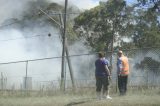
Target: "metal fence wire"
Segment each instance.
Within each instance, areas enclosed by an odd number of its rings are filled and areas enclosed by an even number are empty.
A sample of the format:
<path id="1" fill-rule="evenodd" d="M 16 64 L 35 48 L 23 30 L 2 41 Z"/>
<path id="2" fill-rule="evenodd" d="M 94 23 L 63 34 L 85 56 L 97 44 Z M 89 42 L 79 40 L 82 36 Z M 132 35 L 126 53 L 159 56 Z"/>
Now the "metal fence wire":
<path id="1" fill-rule="evenodd" d="M 145 48 L 137 49 L 123 50 L 124 55 L 128 56 L 130 68 L 130 73 L 128 82 L 128 86 L 133 87 L 159 87 L 160 85 L 160 48 L 158 47 L 154 47 L 156 48 Z M 80 76 L 83 72 L 85 76 L 85 78 L 82 78 L 81 76 L 80 80 L 77 76 L 75 79 L 77 83 L 77 87 L 95 87 L 95 79 L 94 75 L 95 69 L 94 63 L 96 59 L 96 53 L 94 54 L 90 54 L 85 58 L 84 56 L 80 57 L 81 58 L 77 60 L 83 60 L 83 58 L 87 59 L 88 58 L 88 61 L 82 63 L 86 65 L 81 65 L 84 67 L 81 67 L 79 71 L 80 72 Z M 112 80 L 111 82 L 113 87 L 116 87 L 117 83 L 117 51 L 114 51 L 112 57 L 112 63 L 113 67 L 112 72 Z M 111 52 L 106 52 L 106 57 L 109 61 L 111 58 Z M 87 69 L 83 66 L 86 66 L 86 68 L 88 64 L 88 69 Z"/>
<path id="2" fill-rule="evenodd" d="M 60 84 L 61 66 L 61 57 L 55 57 L 57 58 L 52 57 L 54 58 L 48 58 L 29 61 L 30 60 L 24 61 L 15 62 L 4 64 L 5 63 L 0 64 L 0 73 L 1 71 L 0 80 L 0 88 L 1 90 L 16 89 L 26 89 L 26 88 L 30 90 L 50 90 L 59 89 Z M 128 56 L 130 68 L 130 73 L 129 77 L 128 86 L 135 87 L 160 87 L 160 47 L 155 47 L 157 48 L 147 48 L 137 49 L 123 50 L 124 55 Z M 97 53 L 90 53 L 88 54 L 84 54 L 72 55 L 70 56 L 71 62 L 73 69 L 73 71 L 76 88 L 90 88 L 90 87 L 94 88 L 95 86 L 95 61 L 97 58 Z M 115 50 L 112 55 L 112 63 L 113 67 L 112 74 L 112 78 L 111 85 L 116 88 L 117 82 L 117 65 L 116 67 L 117 59 L 117 53 Z M 67 67 L 67 62 L 66 60 L 65 77 L 65 87 L 69 89 L 72 87 L 70 75 L 68 65 Z M 111 58 L 111 52 L 106 52 L 106 57 L 109 61 Z M 26 69 L 28 74 L 26 77 Z M 25 86 L 23 85 L 28 84 Z"/>
<path id="3" fill-rule="evenodd" d="M 123 50 L 124 55 L 128 57 L 129 61 L 130 69 L 129 82 L 129 86 L 147 86 L 149 87 L 160 86 L 160 48 L 144 48 L 142 49 L 137 49 Z M 115 51 L 113 55 L 113 71 L 118 70 L 116 69 L 117 55 L 116 57 L 117 53 Z M 116 82 L 116 72 L 113 72 L 113 83 Z"/>

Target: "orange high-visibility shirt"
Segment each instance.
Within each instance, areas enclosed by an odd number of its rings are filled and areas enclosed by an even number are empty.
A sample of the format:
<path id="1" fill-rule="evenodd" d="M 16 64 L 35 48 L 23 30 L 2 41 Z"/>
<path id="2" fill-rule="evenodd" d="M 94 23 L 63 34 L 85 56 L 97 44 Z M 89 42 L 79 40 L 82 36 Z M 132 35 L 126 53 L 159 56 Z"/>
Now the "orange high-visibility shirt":
<path id="1" fill-rule="evenodd" d="M 129 65 L 128 58 L 126 56 L 122 56 L 120 59 L 122 63 L 121 71 L 121 75 L 128 75 L 129 73 Z"/>

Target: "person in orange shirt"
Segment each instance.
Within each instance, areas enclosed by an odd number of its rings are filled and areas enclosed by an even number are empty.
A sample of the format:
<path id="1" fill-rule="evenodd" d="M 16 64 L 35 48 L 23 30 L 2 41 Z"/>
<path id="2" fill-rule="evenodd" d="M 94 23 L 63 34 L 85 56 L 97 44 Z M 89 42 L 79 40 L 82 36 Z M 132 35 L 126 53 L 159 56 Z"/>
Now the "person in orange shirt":
<path id="1" fill-rule="evenodd" d="M 118 55 L 117 53 L 118 57 L 117 64 L 117 68 L 118 82 L 118 86 L 120 94 L 121 95 L 125 95 L 127 91 L 127 84 L 129 72 L 129 65 L 128 58 L 125 56 L 124 56 L 122 51 L 118 51 Z"/>

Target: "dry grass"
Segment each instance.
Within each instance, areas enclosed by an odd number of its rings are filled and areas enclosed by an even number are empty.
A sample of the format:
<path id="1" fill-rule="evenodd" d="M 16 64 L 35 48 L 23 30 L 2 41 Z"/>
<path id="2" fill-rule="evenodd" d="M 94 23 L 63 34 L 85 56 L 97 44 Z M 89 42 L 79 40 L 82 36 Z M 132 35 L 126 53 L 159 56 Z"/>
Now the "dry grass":
<path id="1" fill-rule="evenodd" d="M 21 95 L 10 95 L 12 96 L 2 95 L 0 97 L 0 106 L 160 106 L 160 89 L 155 90 L 151 89 L 153 90 L 136 90 L 129 91 L 127 96 L 119 96 L 119 95 L 114 93 L 110 95 L 114 98 L 111 100 L 96 100 L 95 98 L 95 94 L 93 90 L 87 91 L 78 91 L 75 93 L 69 93 L 63 94 L 59 93 L 47 96 L 48 95 L 31 95 L 25 96 Z"/>
<path id="2" fill-rule="evenodd" d="M 126 96 L 122 97 L 116 96 L 111 96 L 114 98 L 111 100 L 101 100 L 95 101 L 97 100 L 85 102 L 83 104 L 79 104 L 76 106 L 160 106 L 160 96 L 157 95 L 155 96 L 139 95 L 134 95 L 130 96 Z"/>

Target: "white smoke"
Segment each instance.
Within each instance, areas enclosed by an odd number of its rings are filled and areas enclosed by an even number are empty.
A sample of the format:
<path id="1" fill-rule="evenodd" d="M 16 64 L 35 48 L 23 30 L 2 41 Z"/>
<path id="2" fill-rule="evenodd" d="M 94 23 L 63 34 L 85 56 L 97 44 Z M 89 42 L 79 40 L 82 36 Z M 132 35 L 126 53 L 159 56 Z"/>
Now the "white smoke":
<path id="1" fill-rule="evenodd" d="M 21 31 L 17 29 L 10 29 L 4 30 L 0 32 L 1 43 L 0 48 L 1 52 L 0 53 L 0 59 L 1 57 L 0 63 L 14 62 L 19 61 L 31 60 L 44 58 L 49 57 L 59 57 L 61 56 L 61 52 L 62 46 L 61 41 L 59 38 L 59 33 L 50 26 L 47 26 L 43 25 L 44 27 L 42 28 L 37 26 L 31 29 L 26 27 L 25 29 Z M 59 59 L 54 59 L 50 60 L 31 62 L 28 63 L 28 76 L 33 77 L 33 80 L 39 79 L 39 81 L 42 80 L 55 80 L 60 76 L 61 60 Z M 26 65 L 25 67 L 25 62 L 22 63 L 12 64 L 12 68 L 9 68 L 10 64 L 6 65 L 1 65 L 1 72 L 5 73 L 6 76 L 7 74 L 8 82 L 12 80 L 12 83 L 16 84 L 17 81 L 22 83 L 22 79 L 25 75 L 25 71 Z M 46 74 L 44 75 L 50 75 L 47 77 L 43 76 L 45 72 Z M 37 37 L 31 37 L 36 35 L 41 35 Z M 52 34 L 49 38 L 48 33 Z M 45 30 L 46 29 L 49 31 L 45 32 Z M 9 39 L 11 40 L 6 40 Z"/>
<path id="2" fill-rule="evenodd" d="M 92 0 L 80 0 L 82 1 L 74 0 L 67 0 L 69 1 L 68 4 L 69 5 L 74 5 L 78 7 L 80 9 L 87 10 L 85 9 L 90 9 L 98 5 L 99 3 L 99 1 L 97 0 L 98 1 Z M 61 5 L 65 3 L 63 2 L 66 0 L 50 0 L 51 2 L 55 2 L 61 4 Z"/>
<path id="3" fill-rule="evenodd" d="M 0 56 L 0 63 L 5 63 L 12 62 L 29 60 L 45 58 L 50 57 L 60 57 L 61 55 L 62 47 L 59 30 L 58 30 L 45 20 L 45 18 L 37 17 L 37 19 L 27 18 L 25 17 L 32 17 L 32 15 L 37 15 L 36 11 L 39 11 L 37 7 L 41 7 L 43 0 L 21 0 L 23 1 L 15 0 L 0 0 L 0 5 L 1 3 L 0 10 L 0 23 L 2 27 L 1 26 L 0 33 L 0 51 L 1 49 Z M 33 81 L 38 80 L 38 81 L 49 80 L 53 80 L 57 79 L 60 75 L 61 60 L 59 59 L 54 59 L 50 60 L 47 60 L 43 62 L 42 61 L 34 62 L 29 62 L 28 65 L 28 77 L 32 77 Z M 9 89 L 13 85 L 18 86 L 15 88 L 20 88 L 20 82 L 22 85 L 23 81 L 23 77 L 25 77 L 26 69 L 26 62 L 21 62 L 23 63 L 4 64 L 6 65 L 1 64 L 0 67 L 0 72 L 3 73 L 4 77 L 7 77 L 7 81 L 8 87 Z M 48 77 L 43 74 L 49 75 Z M 49 37 L 48 34 L 52 34 Z M 36 7 L 31 7 L 34 5 Z M 46 3 L 47 5 L 47 0 Z"/>
<path id="4" fill-rule="evenodd" d="M 21 2 L 18 0 L 6 0 L 8 1 L 4 0 L 0 0 L 0 5 L 1 3 L 0 10 L 0 17 L 1 15 L 0 19 L 0 23 L 2 23 L 6 20 L 12 18 L 21 18 L 21 16 L 22 16 L 25 11 L 26 13 L 27 8 L 28 10 L 28 5 L 27 5 L 30 0 L 22 0 Z"/>
<path id="5" fill-rule="evenodd" d="M 60 34 L 59 30 L 46 20 L 49 18 L 45 17 L 37 17 L 38 7 L 48 6 L 46 5 L 50 3 L 51 2 L 40 0 L 21 0 L 23 1 L 15 0 L 0 0 L 1 5 L 4 4 L 3 6 L 0 6 L 0 22 L 3 27 L 0 27 L 0 51 L 1 49 L 0 56 L 0 63 L 4 63 L 20 61 L 25 61 L 20 63 L 4 64 L 0 64 L 0 73 L 1 71 L 6 78 L 7 76 L 7 87 L 10 88 L 14 86 L 16 87 L 14 88 L 20 88 L 23 83 L 23 79 L 26 75 L 26 61 L 24 60 L 31 60 L 52 57 L 60 57 L 62 54 L 62 43 L 60 38 Z M 29 61 L 28 64 L 27 71 L 28 77 L 32 77 L 33 83 L 33 84 L 38 81 L 47 81 L 58 80 L 59 77 L 60 79 L 61 71 L 61 58 L 54 58 L 49 60 Z M 88 52 L 87 48 L 82 44 L 84 43 L 75 43 L 74 48 L 77 47 L 76 49 L 69 49 L 71 52 L 71 54 L 81 54 L 86 53 Z M 80 69 L 82 68 L 77 65 L 83 63 L 88 59 L 84 59 L 84 61 L 79 61 L 73 62 L 71 61 L 73 65 L 73 70 L 78 70 L 77 72 L 75 71 L 75 73 L 79 73 Z M 36 16 L 36 19 L 32 18 L 32 17 Z M 4 25 L 8 24 L 8 26 L 4 26 Z M 52 34 L 49 37 L 48 34 Z"/>

